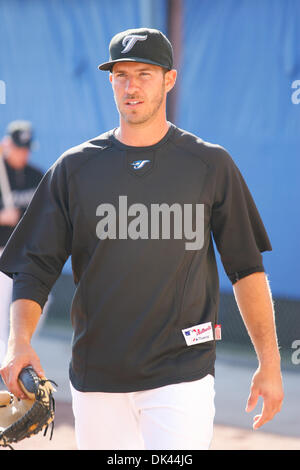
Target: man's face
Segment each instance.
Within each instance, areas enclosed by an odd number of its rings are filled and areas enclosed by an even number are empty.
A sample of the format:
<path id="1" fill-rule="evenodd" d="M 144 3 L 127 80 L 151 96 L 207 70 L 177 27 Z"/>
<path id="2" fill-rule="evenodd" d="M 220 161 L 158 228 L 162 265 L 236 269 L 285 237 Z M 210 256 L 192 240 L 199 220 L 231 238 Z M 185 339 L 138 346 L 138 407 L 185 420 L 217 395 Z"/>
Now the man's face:
<path id="1" fill-rule="evenodd" d="M 30 149 L 23 147 L 19 147 L 13 143 L 13 142 L 10 137 L 8 137 L 4 140 L 3 144 L 4 152 L 6 157 L 9 161 L 11 165 L 17 169 L 22 169 L 28 162 L 30 154 Z"/>
<path id="2" fill-rule="evenodd" d="M 136 62 L 123 62 L 114 64 L 112 73 L 110 75 L 110 79 L 113 89 L 115 101 L 119 112 L 125 122 L 136 125 L 144 123 L 157 116 L 158 112 L 165 114 L 166 88 L 166 76 L 162 68 L 158 66 Z"/>

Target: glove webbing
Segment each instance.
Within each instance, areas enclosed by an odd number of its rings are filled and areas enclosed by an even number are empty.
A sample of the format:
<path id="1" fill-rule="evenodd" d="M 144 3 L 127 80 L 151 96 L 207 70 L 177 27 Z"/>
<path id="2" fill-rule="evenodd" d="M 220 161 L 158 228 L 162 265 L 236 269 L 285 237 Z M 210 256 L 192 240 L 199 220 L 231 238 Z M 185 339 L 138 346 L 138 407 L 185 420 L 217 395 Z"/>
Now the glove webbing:
<path id="1" fill-rule="evenodd" d="M 32 434 L 37 434 L 40 430 L 40 426 L 35 422 L 37 421 L 36 408 L 40 408 L 42 411 L 45 407 L 42 401 L 45 395 L 45 390 L 39 388 L 35 394 L 38 401 L 36 401 L 31 409 L 17 422 L 12 425 L 10 430 L 12 435 L 10 439 L 13 442 L 20 442 L 20 435 L 17 439 L 13 437 L 15 433 L 15 428 L 19 428 L 21 422 L 23 421 L 30 422 L 31 420 L 32 426 L 37 426 L 32 430 Z M 51 392 L 49 392 L 49 406 L 48 415 L 50 420 L 52 415 L 55 411 L 55 401 L 53 397 Z M 40 383 L 43 387 L 47 381 L 58 387 L 54 381 L 47 379 L 40 379 Z M 12 445 L 6 442 L 3 436 L 4 442 L 3 447 L 8 447 L 12 450 L 15 450 Z M 51 425 L 50 440 L 52 439 L 54 428 L 54 420 L 50 423 Z M 43 436 L 46 436 L 48 430 L 49 424 L 46 424 Z M 24 433 L 24 438 L 27 437 L 28 432 L 27 429 Z M 12 394 L 11 401 L 14 399 Z"/>

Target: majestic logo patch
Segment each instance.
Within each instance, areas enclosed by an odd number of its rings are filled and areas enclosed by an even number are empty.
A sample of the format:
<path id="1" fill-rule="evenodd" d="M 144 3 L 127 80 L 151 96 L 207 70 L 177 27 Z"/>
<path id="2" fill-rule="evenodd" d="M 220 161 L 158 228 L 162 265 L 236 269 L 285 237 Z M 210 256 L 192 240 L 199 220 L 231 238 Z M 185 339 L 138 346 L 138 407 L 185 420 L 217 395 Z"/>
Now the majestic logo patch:
<path id="1" fill-rule="evenodd" d="M 123 53 L 123 54 L 129 52 L 133 47 L 137 41 L 143 41 L 147 39 L 147 35 L 142 35 L 144 36 L 138 35 L 127 35 L 129 36 L 125 36 L 122 42 L 122 44 L 124 47 L 124 49 L 120 52 Z"/>
<path id="2" fill-rule="evenodd" d="M 134 169 L 139 169 L 143 167 L 147 162 L 150 162 L 150 160 L 138 160 L 131 163 L 131 165 L 132 165 Z"/>
<path id="3" fill-rule="evenodd" d="M 202 324 L 196 325 L 192 327 L 182 330 L 183 335 L 187 345 L 190 346 L 197 344 L 202 343 L 209 341 L 211 341 L 214 339 L 213 335 L 213 331 L 211 322 L 207 322 Z"/>

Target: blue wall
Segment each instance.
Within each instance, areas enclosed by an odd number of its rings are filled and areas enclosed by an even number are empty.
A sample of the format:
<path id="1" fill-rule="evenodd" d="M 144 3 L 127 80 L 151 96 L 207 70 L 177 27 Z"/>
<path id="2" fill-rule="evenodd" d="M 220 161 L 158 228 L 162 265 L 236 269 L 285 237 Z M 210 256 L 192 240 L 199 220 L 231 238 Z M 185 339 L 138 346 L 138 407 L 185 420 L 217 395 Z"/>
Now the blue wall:
<path id="1" fill-rule="evenodd" d="M 0 79 L 6 83 L 6 105 L 0 105 L 0 136 L 4 132 L 8 121 L 16 119 L 30 119 L 36 130 L 38 149 L 32 156 L 32 160 L 45 170 L 67 149 L 97 135 L 119 123 L 107 72 L 98 71 L 97 66 L 108 59 L 108 45 L 112 36 L 121 30 L 144 26 L 150 10 L 148 0 L 0 0 Z M 166 14 L 165 1 L 159 0 L 152 16 L 152 25 L 164 30 Z"/>
<path id="2" fill-rule="evenodd" d="M 300 2 L 292 0 L 184 0 L 182 60 L 178 83 L 180 89 L 178 107 L 177 125 L 195 133 L 205 140 L 220 144 L 228 150 L 241 170 L 256 201 L 273 245 L 273 252 L 264 254 L 264 261 L 274 295 L 300 298 L 299 250 L 300 230 L 300 183 L 300 105 L 292 104 L 292 82 L 300 77 L 300 31 L 298 23 L 300 16 Z M 232 289 L 221 267 L 221 287 L 225 290 Z"/>
<path id="3" fill-rule="evenodd" d="M 297 23 L 300 17 L 300 1 L 294 0 L 183 0 L 183 49 L 178 81 L 178 112 L 175 124 L 197 134 L 204 139 L 223 145 L 231 154 L 243 173 L 253 194 L 273 244 L 273 252 L 264 254 L 264 260 L 274 294 L 299 298 L 299 241 L 300 235 L 299 192 L 300 106 L 292 103 L 292 82 L 300 78 L 300 30 Z M 6 83 L 6 105 L 0 104 L 0 134 L 4 133 L 7 123 L 14 119 L 30 119 L 35 126 L 38 148 L 32 155 L 32 162 L 45 170 L 68 148 L 117 125 L 118 119 L 107 73 L 98 71 L 97 65 L 108 58 L 108 42 L 115 33 L 130 27 L 150 26 L 159 28 L 166 32 L 166 1 L 160 0 L 0 0 L 0 79 Z M 223 290 L 232 289 L 220 265 L 221 285 Z"/>

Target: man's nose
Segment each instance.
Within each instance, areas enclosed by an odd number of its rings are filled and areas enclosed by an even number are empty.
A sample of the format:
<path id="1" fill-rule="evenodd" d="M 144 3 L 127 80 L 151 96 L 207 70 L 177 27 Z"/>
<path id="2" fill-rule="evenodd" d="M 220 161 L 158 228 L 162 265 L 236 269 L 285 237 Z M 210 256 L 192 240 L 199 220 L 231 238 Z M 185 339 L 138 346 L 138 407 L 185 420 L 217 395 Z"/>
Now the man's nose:
<path id="1" fill-rule="evenodd" d="M 134 77 L 128 77 L 126 82 L 125 89 L 128 94 L 132 94 L 133 92 L 137 90 L 138 86 L 137 79 Z"/>

